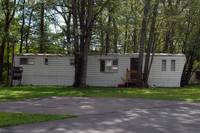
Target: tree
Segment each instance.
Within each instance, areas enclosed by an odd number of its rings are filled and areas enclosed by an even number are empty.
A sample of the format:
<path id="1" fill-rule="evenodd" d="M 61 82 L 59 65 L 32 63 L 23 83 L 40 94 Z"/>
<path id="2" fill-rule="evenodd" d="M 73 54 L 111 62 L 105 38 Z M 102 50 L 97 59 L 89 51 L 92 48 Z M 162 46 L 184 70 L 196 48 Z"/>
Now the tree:
<path id="1" fill-rule="evenodd" d="M 199 24 L 200 16 L 199 18 L 200 12 L 198 6 L 200 3 L 199 1 L 194 1 L 188 4 L 188 8 L 186 11 L 184 18 L 186 22 L 187 23 L 182 23 L 183 25 L 182 29 L 184 30 L 183 34 L 184 38 L 183 40 L 182 53 L 186 55 L 186 62 L 184 67 L 183 72 L 181 79 L 181 86 L 183 87 L 189 84 L 189 81 L 191 77 L 192 73 L 192 72 L 196 70 L 199 64 L 200 54 L 200 38 L 199 40 L 200 32 Z"/>
<path id="2" fill-rule="evenodd" d="M 104 3 L 98 3 L 94 3 L 94 0 L 80 1 L 82 2 L 80 2 L 76 0 L 72 0 L 72 4 L 73 22 L 73 31 L 74 41 L 74 45 L 75 51 L 74 49 L 75 61 L 75 77 L 74 86 L 81 87 L 85 87 L 86 85 L 87 66 L 88 56 L 88 50 L 92 34 L 92 27 L 96 18 L 103 9 L 105 6 L 109 1 L 109 0 Z M 97 7 L 97 5 L 98 4 L 104 4 L 100 7 Z M 79 19 L 80 28 L 79 30 L 78 26 L 78 21 Z M 94 8 L 99 10 L 96 11 L 98 12 L 94 12 Z M 77 8 L 77 4 L 79 8 L 80 6 L 80 9 Z M 78 39 L 78 38 L 80 38 L 80 42 Z M 96 7 L 93 6 L 95 6 L 96 4 Z"/>
<path id="3" fill-rule="evenodd" d="M 152 19 L 150 32 L 148 46 L 147 44 L 147 49 L 145 59 L 144 74 L 144 76 L 143 77 L 145 86 L 148 87 L 148 81 L 150 70 L 151 69 L 150 66 L 151 66 L 150 63 L 150 53 L 152 52 L 152 48 L 154 36 L 155 34 L 154 35 L 156 20 L 157 12 L 159 1 L 157 0 L 154 6 L 153 12 L 153 16 Z M 153 56 L 152 54 L 152 58 L 153 60 Z"/>
<path id="4" fill-rule="evenodd" d="M 58 26 L 62 29 L 67 41 L 65 45 L 66 45 L 68 53 L 69 54 L 73 53 L 72 52 L 72 47 L 71 43 L 72 45 L 71 39 L 72 41 L 72 33 L 71 29 L 72 23 L 71 25 L 72 15 L 72 10 L 71 3 L 72 2 L 63 0 L 55 1 L 48 0 L 49 4 L 50 8 L 51 7 L 48 11 L 49 13 L 50 11 L 52 15 L 49 18 L 54 22 L 56 26 Z M 59 22 L 59 17 L 62 17 L 63 20 L 65 25 L 63 25 L 60 23 Z"/>
<path id="5" fill-rule="evenodd" d="M 143 87 L 142 75 L 144 74 L 142 74 L 143 62 L 144 46 L 146 35 L 147 19 L 150 6 L 150 1 L 152 0 L 145 0 L 144 14 L 142 15 L 144 15 L 143 18 L 141 31 L 140 44 L 139 60 L 138 69 L 138 74 L 137 83 L 137 87 Z"/>
<path id="6" fill-rule="evenodd" d="M 26 1 L 24 0 L 23 0 L 22 9 L 22 19 L 21 32 L 20 30 L 21 34 L 21 38 L 20 47 L 20 51 L 18 52 L 22 53 L 22 47 L 24 40 L 24 32 L 25 18 L 25 5 Z"/>
<path id="7" fill-rule="evenodd" d="M 40 53 L 44 53 L 44 43 L 45 37 L 44 24 L 44 9 L 45 11 L 44 6 L 44 0 L 41 0 L 41 11 L 40 24 L 40 32 L 41 36 L 40 41 Z"/>
<path id="8" fill-rule="evenodd" d="M 5 20 L 4 21 L 4 30 L 2 42 L 1 46 L 0 61 L 0 84 L 4 83 L 3 82 L 3 77 L 2 73 L 3 75 L 4 61 L 4 54 L 6 42 L 8 41 L 9 37 L 9 31 L 10 25 L 14 17 L 16 9 L 16 0 L 12 1 L 8 0 L 3 0 L 1 4 L 2 4 L 2 8 L 4 9 Z"/>

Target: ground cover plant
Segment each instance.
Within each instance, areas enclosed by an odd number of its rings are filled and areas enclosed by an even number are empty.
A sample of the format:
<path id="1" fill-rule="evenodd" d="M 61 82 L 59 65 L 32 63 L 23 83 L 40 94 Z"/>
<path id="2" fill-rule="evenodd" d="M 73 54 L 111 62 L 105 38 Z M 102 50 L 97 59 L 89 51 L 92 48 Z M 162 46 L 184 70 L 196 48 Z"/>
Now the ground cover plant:
<path id="1" fill-rule="evenodd" d="M 146 89 L 126 88 L 96 87 L 80 88 L 61 86 L 30 86 L 8 87 L 1 87 L 0 90 L 0 101 L 18 100 L 42 97 L 55 96 L 65 96 L 86 97 L 109 97 L 130 98 L 139 98 L 160 99 L 176 100 L 191 101 L 200 101 L 200 85 L 192 85 L 194 86 L 189 86 L 182 88 L 162 88 Z"/>
<path id="2" fill-rule="evenodd" d="M 16 113 L 12 113 L 0 112 L 0 127 L 10 126 L 15 125 L 28 124 L 30 123 L 41 122 L 53 120 L 63 119 L 76 117 L 78 116 L 72 115 L 57 115 L 41 114 L 32 114 Z"/>

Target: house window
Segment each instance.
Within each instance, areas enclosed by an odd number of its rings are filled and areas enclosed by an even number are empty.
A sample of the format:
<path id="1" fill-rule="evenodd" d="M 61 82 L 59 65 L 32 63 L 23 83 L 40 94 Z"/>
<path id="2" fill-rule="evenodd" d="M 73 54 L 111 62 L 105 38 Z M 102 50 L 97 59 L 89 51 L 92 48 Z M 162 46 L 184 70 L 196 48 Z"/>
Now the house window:
<path id="1" fill-rule="evenodd" d="M 48 65 L 48 58 L 45 58 L 45 65 Z"/>
<path id="2" fill-rule="evenodd" d="M 162 71 L 166 71 L 166 60 L 162 60 Z"/>
<path id="3" fill-rule="evenodd" d="M 105 60 L 101 60 L 100 63 L 100 72 L 105 72 Z"/>
<path id="4" fill-rule="evenodd" d="M 118 60 L 101 60 L 100 63 L 100 72 L 118 72 Z"/>
<path id="5" fill-rule="evenodd" d="M 175 60 L 171 60 L 171 71 L 175 71 Z"/>
<path id="6" fill-rule="evenodd" d="M 34 59 L 32 58 L 20 58 L 20 65 L 33 65 L 34 63 Z"/>
<path id="7" fill-rule="evenodd" d="M 75 59 L 70 59 L 70 65 L 75 65 Z"/>
<path id="8" fill-rule="evenodd" d="M 118 60 L 113 60 L 113 64 L 114 66 L 118 66 Z"/>

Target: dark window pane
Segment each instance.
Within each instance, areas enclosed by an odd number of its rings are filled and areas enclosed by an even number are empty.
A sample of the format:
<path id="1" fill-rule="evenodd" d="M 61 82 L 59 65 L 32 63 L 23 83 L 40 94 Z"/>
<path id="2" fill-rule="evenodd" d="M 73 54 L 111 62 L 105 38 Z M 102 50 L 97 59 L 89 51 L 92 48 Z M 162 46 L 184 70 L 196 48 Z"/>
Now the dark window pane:
<path id="1" fill-rule="evenodd" d="M 138 70 L 139 58 L 131 58 L 130 66 L 131 70 Z"/>
<path id="2" fill-rule="evenodd" d="M 48 58 L 45 58 L 45 65 L 48 65 Z"/>
<path id="3" fill-rule="evenodd" d="M 70 59 L 70 65 L 75 65 L 75 59 Z"/>
<path id="4" fill-rule="evenodd" d="M 100 71 L 103 72 L 105 71 L 105 62 L 106 61 L 102 60 L 100 62 Z"/>
<path id="5" fill-rule="evenodd" d="M 20 58 L 20 63 L 21 65 L 25 65 L 28 64 L 28 59 L 26 58 Z"/>
<path id="6" fill-rule="evenodd" d="M 114 66 L 118 66 L 118 60 L 113 60 L 113 64 Z"/>

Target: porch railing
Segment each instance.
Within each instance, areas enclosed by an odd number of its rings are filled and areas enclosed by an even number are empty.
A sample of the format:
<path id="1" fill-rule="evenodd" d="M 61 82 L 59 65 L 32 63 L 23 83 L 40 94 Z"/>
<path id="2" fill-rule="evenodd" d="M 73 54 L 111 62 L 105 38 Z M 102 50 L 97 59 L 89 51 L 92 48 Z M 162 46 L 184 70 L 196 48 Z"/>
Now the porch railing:
<path id="1" fill-rule="evenodd" d="M 137 72 L 139 71 L 135 70 L 127 70 L 126 73 L 126 81 L 127 87 L 128 87 L 130 83 L 136 83 L 137 81 Z"/>

